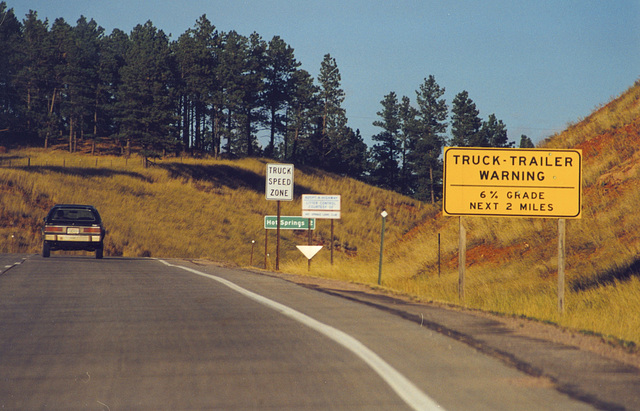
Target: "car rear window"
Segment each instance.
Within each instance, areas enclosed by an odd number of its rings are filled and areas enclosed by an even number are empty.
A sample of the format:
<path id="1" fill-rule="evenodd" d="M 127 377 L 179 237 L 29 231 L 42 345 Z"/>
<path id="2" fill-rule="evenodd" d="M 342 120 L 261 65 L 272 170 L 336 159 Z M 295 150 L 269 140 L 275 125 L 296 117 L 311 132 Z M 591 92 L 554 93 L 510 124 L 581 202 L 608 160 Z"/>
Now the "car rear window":
<path id="1" fill-rule="evenodd" d="M 68 223 L 87 224 L 99 224 L 100 220 L 98 216 L 94 214 L 93 210 L 87 209 L 61 208 L 52 210 L 47 221 L 50 223 L 63 223 L 70 224 Z"/>

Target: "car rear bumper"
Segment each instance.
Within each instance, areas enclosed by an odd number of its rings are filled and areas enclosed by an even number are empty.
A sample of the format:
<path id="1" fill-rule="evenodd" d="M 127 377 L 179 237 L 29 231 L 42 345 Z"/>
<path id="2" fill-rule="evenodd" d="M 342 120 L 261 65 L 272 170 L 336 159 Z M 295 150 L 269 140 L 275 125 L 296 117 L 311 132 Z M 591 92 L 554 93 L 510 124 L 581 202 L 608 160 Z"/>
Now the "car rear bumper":
<path id="1" fill-rule="evenodd" d="M 73 240 L 68 237 L 77 237 L 79 236 L 57 235 L 55 240 L 48 239 L 49 235 L 45 236 L 44 242 L 52 251 L 59 250 L 71 250 L 95 251 L 103 248 L 103 242 L 100 236 L 81 236 L 86 238 L 79 240 Z"/>
<path id="2" fill-rule="evenodd" d="M 62 242 L 60 243 L 69 242 L 84 242 L 88 243 L 101 242 L 103 237 L 100 235 L 80 235 L 58 234 L 47 234 L 43 237 L 45 241 L 54 242 Z"/>

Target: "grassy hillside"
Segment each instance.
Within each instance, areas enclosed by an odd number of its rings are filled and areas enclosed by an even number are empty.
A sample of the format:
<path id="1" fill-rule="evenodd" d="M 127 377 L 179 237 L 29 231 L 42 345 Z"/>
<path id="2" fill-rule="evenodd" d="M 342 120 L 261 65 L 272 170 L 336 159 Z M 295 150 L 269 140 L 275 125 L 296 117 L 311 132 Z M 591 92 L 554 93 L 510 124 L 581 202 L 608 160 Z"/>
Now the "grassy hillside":
<path id="1" fill-rule="evenodd" d="M 583 149 L 583 218 L 567 221 L 567 267 L 566 312 L 561 316 L 557 310 L 557 219 L 464 218 L 468 237 L 466 296 L 464 303 L 458 300 L 458 218 L 441 217 L 439 206 L 429 205 L 311 168 L 295 169 L 295 201 L 282 203 L 282 215 L 300 215 L 302 193 L 342 194 L 342 219 L 335 222 L 334 265 L 326 248 L 313 259 L 310 273 L 305 259 L 294 245 L 307 243 L 307 232 L 282 230 L 280 269 L 288 272 L 334 278 L 377 286 L 381 220 L 380 211 L 388 211 L 381 287 L 419 299 L 532 318 L 622 341 L 633 349 L 640 341 L 640 213 L 636 212 L 640 200 L 640 81 L 626 92 L 558 135 L 548 138 L 543 147 Z M 31 149 L 4 154 L 0 166 L 0 252 L 41 252 L 40 227 L 45 212 L 55 203 L 89 203 L 98 206 L 109 229 L 105 249 L 106 256 L 160 256 L 206 258 L 246 266 L 265 267 L 265 233 L 268 240 L 266 269 L 272 269 L 275 263 L 275 230 L 264 231 L 263 216 L 276 214 L 276 203 L 264 200 L 264 180 L 266 161 L 253 159 L 230 161 L 179 159 L 166 159 L 149 168 L 143 168 L 139 160 Z M 320 220 L 311 242 L 328 246 L 330 241 L 330 221 Z"/>
<path id="2" fill-rule="evenodd" d="M 140 160 L 106 156 L 92 156 L 34 149 L 9 153 L 0 159 L 0 188 L 2 195 L 0 202 L 0 246 L 3 252 L 39 252 L 41 245 L 40 231 L 42 219 L 50 207 L 57 203 L 87 203 L 95 205 L 101 213 L 108 230 L 105 246 L 105 256 L 163 256 L 205 258 L 248 266 L 251 262 L 251 249 L 254 248 L 253 265 L 264 268 L 265 235 L 268 237 L 268 269 L 275 263 L 276 236 L 274 230 L 264 233 L 264 215 L 277 215 L 277 203 L 265 200 L 264 188 L 266 161 L 254 159 L 227 161 L 183 159 L 160 160 L 154 166 L 144 169 Z M 387 237 L 392 241 L 437 212 L 436 208 L 359 182 L 311 169 L 295 170 L 295 201 L 281 203 L 281 215 L 301 215 L 301 195 L 307 193 L 342 194 L 342 218 L 334 227 L 336 261 L 372 257 L 379 246 L 380 230 L 379 213 L 385 208 L 399 223 L 388 226 Z M 307 262 L 294 245 L 308 243 L 308 232 L 281 230 L 281 263 L 298 260 Z M 318 229 L 313 232 L 312 243 L 330 245 L 330 221 L 318 221 Z"/>
<path id="3" fill-rule="evenodd" d="M 542 146 L 549 148 L 581 148 L 583 152 L 583 219 L 567 221 L 567 263 L 566 314 L 557 313 L 557 220 L 533 219 L 465 218 L 469 248 L 467 256 L 466 305 L 474 308 L 535 318 L 636 343 L 640 341 L 640 215 L 637 211 L 640 194 L 640 81 L 633 87 L 577 124 L 571 126 L 564 132 L 549 138 Z M 424 223 L 407 234 L 389 250 L 390 265 L 386 286 L 428 299 L 458 304 L 457 289 L 457 219 L 438 217 Z M 436 232 L 441 232 L 443 247 L 443 267 L 441 276 L 437 276 L 437 256 L 433 253 L 437 246 Z"/>

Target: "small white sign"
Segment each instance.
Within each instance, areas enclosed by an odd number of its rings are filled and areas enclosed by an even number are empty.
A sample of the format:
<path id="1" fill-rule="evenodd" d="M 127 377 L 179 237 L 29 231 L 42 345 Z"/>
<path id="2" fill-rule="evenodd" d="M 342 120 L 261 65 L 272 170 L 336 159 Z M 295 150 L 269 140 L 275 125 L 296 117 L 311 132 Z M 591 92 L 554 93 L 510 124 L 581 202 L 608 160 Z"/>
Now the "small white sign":
<path id="1" fill-rule="evenodd" d="M 340 219 L 341 207 L 341 195 L 302 195 L 302 217 L 308 218 L 329 219 Z"/>
<path id="2" fill-rule="evenodd" d="M 304 246 L 300 245 L 295 246 L 304 254 L 306 258 L 310 260 L 312 258 L 324 247 L 320 245 L 317 246 L 309 245 Z"/>
<path id="3" fill-rule="evenodd" d="M 294 164 L 267 164 L 266 179 L 266 186 L 265 195 L 267 200 L 293 201 L 294 182 Z"/>

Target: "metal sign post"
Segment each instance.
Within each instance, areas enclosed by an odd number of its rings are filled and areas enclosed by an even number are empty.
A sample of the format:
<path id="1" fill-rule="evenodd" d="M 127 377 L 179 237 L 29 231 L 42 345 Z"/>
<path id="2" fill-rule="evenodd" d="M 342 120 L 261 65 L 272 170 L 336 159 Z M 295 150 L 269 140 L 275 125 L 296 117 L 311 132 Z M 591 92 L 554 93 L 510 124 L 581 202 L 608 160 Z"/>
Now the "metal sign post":
<path id="1" fill-rule="evenodd" d="M 459 281 L 459 298 L 462 303 L 464 303 L 465 295 L 465 282 L 466 260 L 466 229 L 464 225 L 462 215 L 459 218 L 459 250 L 458 259 Z"/>
<path id="2" fill-rule="evenodd" d="M 276 253 L 276 261 L 275 270 L 279 272 L 280 238 L 280 201 L 292 201 L 294 188 L 294 168 L 293 164 L 267 164 L 266 173 L 265 196 L 267 200 L 277 201 L 277 221 L 276 234 L 277 238 Z"/>
<path id="3" fill-rule="evenodd" d="M 308 226 L 309 228 L 307 234 L 308 236 L 307 240 L 307 245 L 309 246 L 313 245 L 311 243 L 312 239 L 311 226 L 311 218 L 309 218 L 308 221 L 309 221 Z M 311 266 L 311 259 L 308 259 L 308 272 L 310 272 Z"/>
<path id="4" fill-rule="evenodd" d="M 311 264 L 311 260 L 317 253 L 319 251 L 324 247 L 321 245 L 313 246 L 315 245 L 299 245 L 297 246 L 296 246 L 305 256 L 308 260 L 308 271 L 310 271 Z"/>
<path id="5" fill-rule="evenodd" d="M 381 283 L 382 268 L 383 256 L 384 237 L 385 227 L 385 221 L 388 214 L 385 210 L 381 214 L 382 219 L 381 238 L 380 249 L 379 264 L 378 281 L 378 285 L 382 284 Z"/>
<path id="6" fill-rule="evenodd" d="M 275 270 L 279 272 L 279 267 L 280 245 L 280 235 L 281 217 L 281 213 L 280 200 L 277 200 L 277 224 L 276 235 L 277 239 L 276 248 L 276 261 Z"/>
<path id="7" fill-rule="evenodd" d="M 302 195 L 302 217 L 325 219 L 331 219 L 330 261 L 332 266 L 334 260 L 333 256 L 334 232 L 334 219 L 341 219 L 341 195 Z"/>
<path id="8" fill-rule="evenodd" d="M 564 300 L 565 278 L 565 253 L 566 227 L 566 223 L 565 219 L 559 219 L 558 222 L 558 310 L 560 314 L 564 313 Z"/>
<path id="9" fill-rule="evenodd" d="M 330 237 L 331 235 L 330 254 L 330 264 L 333 265 L 334 261 L 334 252 L 333 254 L 334 246 L 334 221 L 335 220 L 331 219 L 331 232 Z"/>
<path id="10" fill-rule="evenodd" d="M 558 310 L 562 313 L 565 308 L 564 294 L 565 282 L 565 218 L 581 218 L 582 172 L 582 151 L 577 149 L 523 149 L 501 148 L 457 147 L 447 147 L 444 151 L 443 214 L 447 216 L 459 216 L 459 300 L 464 301 L 464 280 L 466 260 L 466 232 L 462 216 L 524 217 L 558 218 Z"/>
<path id="11" fill-rule="evenodd" d="M 269 230 L 265 229 L 265 233 L 264 250 L 264 266 L 265 270 L 267 270 L 268 264 L 268 231 Z"/>

